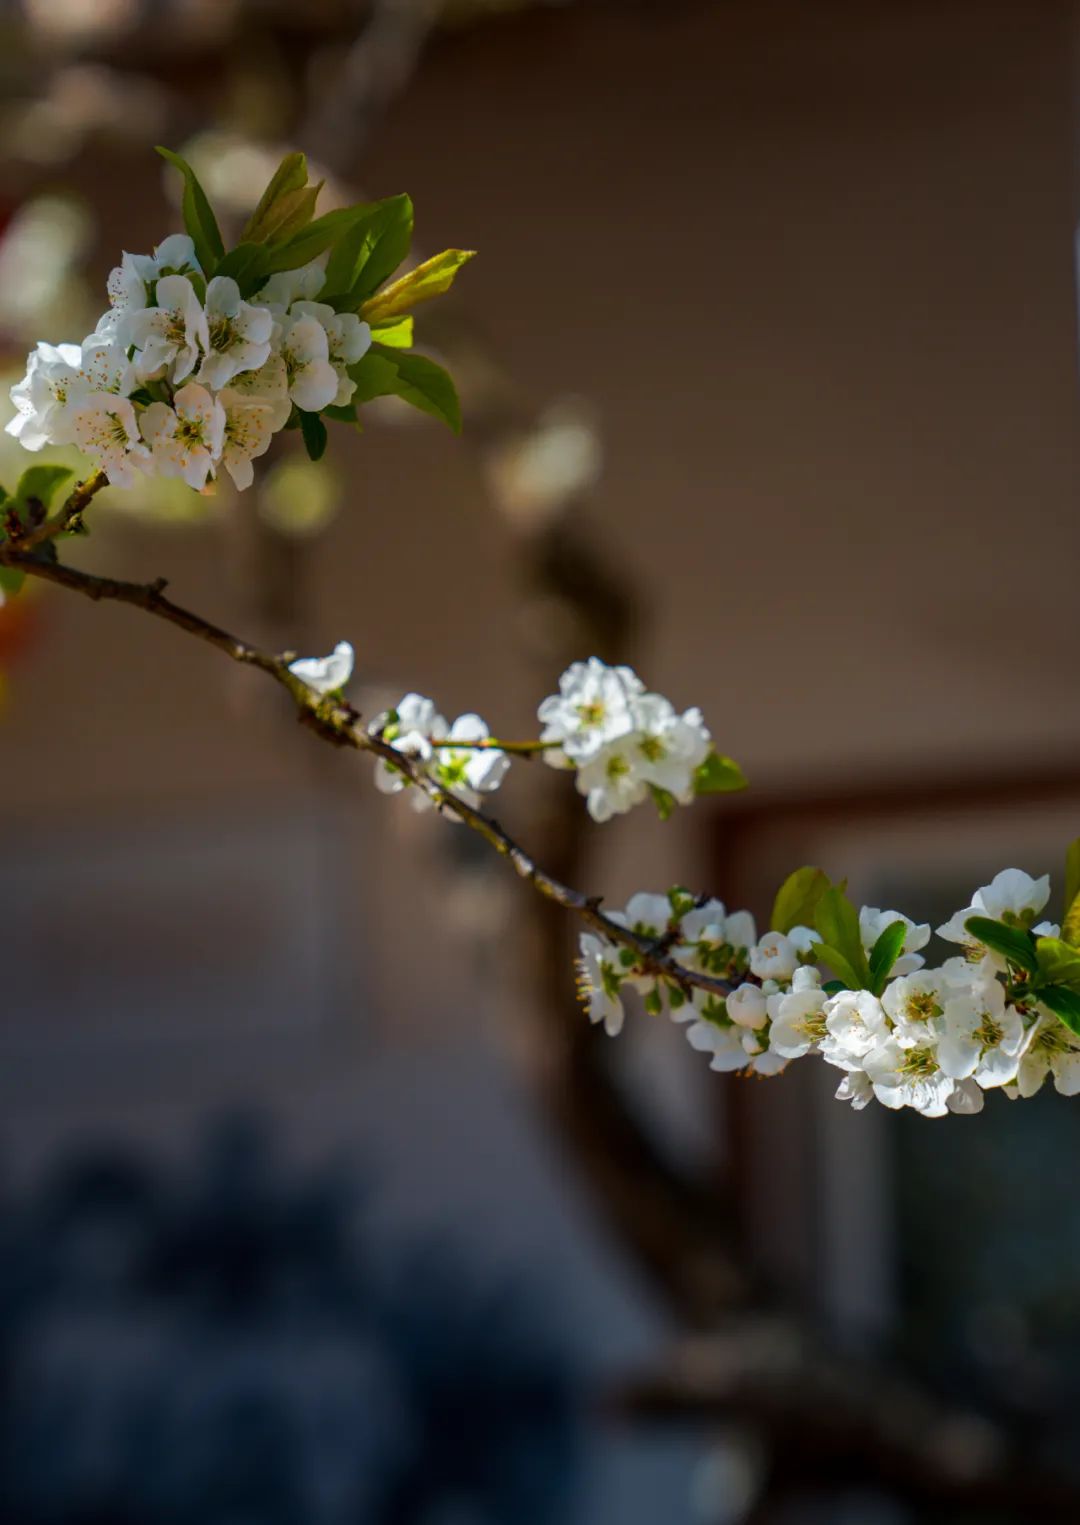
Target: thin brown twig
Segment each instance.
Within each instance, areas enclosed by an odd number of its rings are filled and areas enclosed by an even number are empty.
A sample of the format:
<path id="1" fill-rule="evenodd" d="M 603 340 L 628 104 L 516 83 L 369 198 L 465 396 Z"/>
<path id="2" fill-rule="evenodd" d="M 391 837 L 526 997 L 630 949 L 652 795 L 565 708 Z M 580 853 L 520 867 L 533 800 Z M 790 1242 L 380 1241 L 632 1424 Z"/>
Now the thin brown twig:
<path id="1" fill-rule="evenodd" d="M 290 670 L 286 657 L 264 652 L 165 597 L 163 579 L 145 585 L 87 573 L 58 562 L 45 560 L 8 542 L 0 545 L 0 562 L 93 599 L 124 603 L 164 620 L 217 648 L 232 660 L 261 669 L 288 692 L 303 719 L 325 739 L 369 753 L 390 764 L 427 795 L 439 811 L 451 815 L 482 837 L 515 871 L 543 897 L 570 911 L 609 941 L 632 951 L 640 969 L 672 982 L 687 995 L 695 988 L 720 997 L 731 992 L 730 982 L 690 970 L 671 955 L 666 941 L 637 934 L 601 910 L 602 897 L 584 895 L 546 872 L 500 824 L 442 787 L 408 756 L 362 726 L 358 713 L 344 701 L 318 695 Z"/>

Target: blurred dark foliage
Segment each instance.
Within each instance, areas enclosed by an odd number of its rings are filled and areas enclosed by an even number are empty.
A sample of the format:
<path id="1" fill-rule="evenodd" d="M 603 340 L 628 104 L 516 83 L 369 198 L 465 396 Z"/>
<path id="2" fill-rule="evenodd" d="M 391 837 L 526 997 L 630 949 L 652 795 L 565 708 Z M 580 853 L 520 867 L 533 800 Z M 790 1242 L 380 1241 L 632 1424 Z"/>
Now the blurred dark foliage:
<path id="1" fill-rule="evenodd" d="M 579 1395 L 574 1360 L 547 1312 L 552 1302 L 525 1278 L 470 1265 L 459 1247 L 376 1228 L 375 1201 L 352 1168 L 332 1166 L 299 1179 L 277 1158 L 269 1132 L 249 1119 L 218 1125 L 195 1168 L 169 1170 L 134 1152 L 104 1152 L 67 1163 L 39 1188 L 7 1204 L 0 1244 L 0 1365 L 3 1386 L 0 1485 L 4 1517 L 28 1525 L 347 1525 L 422 1525 L 451 1517 L 477 1525 L 536 1525 L 562 1519 L 579 1467 Z"/>

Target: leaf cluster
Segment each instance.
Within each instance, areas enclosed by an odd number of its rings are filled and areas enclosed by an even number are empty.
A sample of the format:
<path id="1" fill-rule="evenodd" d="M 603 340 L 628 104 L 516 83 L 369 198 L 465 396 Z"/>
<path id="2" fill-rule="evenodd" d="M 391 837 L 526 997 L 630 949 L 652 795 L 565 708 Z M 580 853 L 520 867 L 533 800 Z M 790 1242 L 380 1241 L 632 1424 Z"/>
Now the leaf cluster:
<path id="1" fill-rule="evenodd" d="M 167 148 L 157 150 L 183 178 L 181 207 L 184 224 L 206 277 L 231 276 L 245 300 L 254 298 L 272 275 L 298 269 L 326 255 L 325 289 L 318 300 L 340 313 L 353 313 L 370 325 L 373 342 L 367 354 L 348 370 L 357 390 L 348 406 L 327 408 L 317 415 L 297 411 L 290 423 L 300 430 L 310 458 L 319 460 L 327 445 L 326 420 L 359 426 L 358 408 L 377 397 L 394 396 L 461 432 L 461 410 L 453 380 L 437 362 L 413 351 L 413 309 L 449 290 L 459 270 L 475 252 L 449 248 L 391 280 L 410 254 L 414 221 L 413 201 L 405 194 L 315 214 L 323 183 L 309 184 L 306 155 L 292 152 L 282 160 L 245 225 L 236 246 L 227 251 L 212 205 L 189 162 Z"/>

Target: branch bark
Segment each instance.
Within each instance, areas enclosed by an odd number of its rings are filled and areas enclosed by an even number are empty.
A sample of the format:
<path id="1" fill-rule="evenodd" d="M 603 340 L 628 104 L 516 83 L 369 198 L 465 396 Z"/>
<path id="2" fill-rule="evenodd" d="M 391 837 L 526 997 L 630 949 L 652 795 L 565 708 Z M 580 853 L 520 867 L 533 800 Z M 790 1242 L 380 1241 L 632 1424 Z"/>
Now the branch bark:
<path id="1" fill-rule="evenodd" d="M 364 728 L 359 713 L 344 701 L 318 695 L 290 670 L 288 656 L 268 653 L 235 636 L 164 596 L 164 578 L 145 585 L 87 573 L 7 543 L 0 544 L 0 563 L 97 601 L 109 601 L 129 605 L 167 622 L 218 649 L 234 661 L 260 669 L 287 691 L 297 708 L 300 718 L 325 739 L 370 754 L 400 770 L 413 786 L 422 790 L 440 812 L 455 818 L 483 838 L 538 894 L 564 908 L 612 943 L 632 950 L 641 969 L 673 982 L 688 996 L 695 987 L 722 997 L 731 992 L 730 982 L 690 970 L 671 955 L 666 940 L 637 935 L 602 911 L 602 897 L 585 895 L 544 870 L 496 820 L 492 819 L 442 787 L 410 758 Z"/>

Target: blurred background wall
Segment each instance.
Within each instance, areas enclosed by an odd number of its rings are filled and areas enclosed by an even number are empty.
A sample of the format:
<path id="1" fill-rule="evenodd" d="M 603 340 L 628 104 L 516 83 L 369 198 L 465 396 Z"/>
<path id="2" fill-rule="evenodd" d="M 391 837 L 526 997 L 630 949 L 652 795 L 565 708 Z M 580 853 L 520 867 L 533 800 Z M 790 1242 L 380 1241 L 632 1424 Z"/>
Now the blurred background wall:
<path id="1" fill-rule="evenodd" d="M 174 597 L 267 644 L 315 652 L 350 637 L 366 711 L 414 686 L 451 712 L 478 707 L 500 734 L 527 735 L 569 642 L 592 635 L 563 575 L 573 556 L 618 588 L 625 652 L 653 687 L 704 709 L 720 746 L 743 761 L 755 790 L 662 825 L 639 812 L 598 832 L 581 822 L 586 885 L 612 897 L 681 880 L 765 914 L 778 876 L 802 860 L 850 875 L 853 893 L 930 920 L 1005 858 L 1042 872 L 1077 829 L 1080 721 L 1071 690 L 1076 550 L 1075 7 L 1070 3 L 581 4 L 436 8 L 411 32 L 403 7 L 112 5 L 44 3 L 6 8 L 4 347 L 14 373 L 33 338 L 19 284 L 38 264 L 11 243 L 44 196 L 79 219 L 70 273 L 99 294 L 119 248 L 147 249 L 179 222 L 150 145 L 194 141 L 223 200 L 244 190 L 243 143 L 323 148 L 338 184 L 376 196 L 410 190 L 422 247 L 476 246 L 453 311 L 425 333 L 462 382 L 465 442 L 386 408 L 359 437 L 333 440 L 331 478 L 279 477 L 278 496 L 147 508 L 114 491 L 79 561 L 124 577 L 168 575 Z M 930 1519 L 873 1471 L 854 1504 L 833 1478 L 748 1512 L 777 1445 L 760 1416 L 638 1428 L 586 1421 L 633 1372 L 666 1370 L 687 1309 L 603 1194 L 610 1132 L 583 1141 L 551 1125 L 583 1048 L 666 1176 L 712 1199 L 727 1247 L 671 1244 L 714 1333 L 733 1283 L 765 1288 L 827 1338 L 883 1361 L 904 1342 L 917 1379 L 1005 1425 L 1048 1429 L 1072 1388 L 1042 1347 L 1080 1333 L 1069 1270 L 1027 1298 L 1041 1255 L 1039 1193 L 1003 1261 L 999 1206 L 1077 1142 L 1063 1101 L 1045 1097 L 1021 1126 L 1004 1105 L 950 1128 L 843 1113 L 819 1075 L 754 1086 L 709 1075 L 671 1030 L 640 1022 L 614 1057 L 574 1027 L 569 966 L 519 890 L 457 834 L 374 794 L 364 762 L 317 747 L 250 675 L 124 609 L 99 608 L 49 593 L 0 611 L 0 754 L 7 824 L 0 887 L 7 950 L 0 1093 L 14 1225 L 74 1161 L 109 1146 L 146 1165 L 164 1202 L 214 1120 L 246 1108 L 277 1138 L 283 1175 L 337 1161 L 370 1184 L 363 1264 L 435 1236 L 480 1279 L 517 1287 L 526 1330 L 560 1324 L 546 1349 L 582 1431 L 581 1477 L 544 1518 L 590 1521 Z M 552 779 L 523 765 L 508 789 L 507 818 L 538 848 L 552 839 Z M 365 111 L 346 110 L 366 32 L 381 19 L 401 78 Z M 960 1222 L 973 1256 L 947 1290 L 933 1279 Z M 22 1482 L 22 1521 L 79 1517 Z M 318 1518 L 398 1519 L 374 1496 Z M 510 1520 L 508 1496 L 452 1518 Z M 537 440 L 555 488 L 528 477 Z M 52 1402 L 41 1343 L 26 1360 Z M 970 1330 L 945 1313 L 952 1297 L 975 1309 Z"/>

